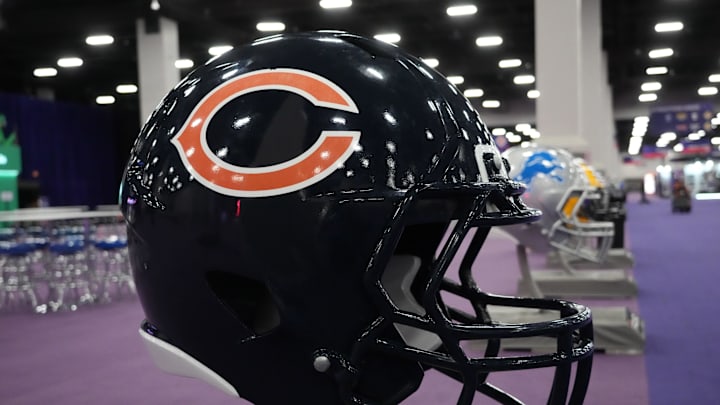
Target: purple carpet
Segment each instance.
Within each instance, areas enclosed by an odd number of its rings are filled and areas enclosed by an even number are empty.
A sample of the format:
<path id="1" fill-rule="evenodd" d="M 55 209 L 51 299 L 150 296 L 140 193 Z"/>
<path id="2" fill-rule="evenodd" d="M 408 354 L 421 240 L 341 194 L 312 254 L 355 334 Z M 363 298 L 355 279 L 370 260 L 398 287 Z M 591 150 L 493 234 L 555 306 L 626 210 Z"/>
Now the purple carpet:
<path id="1" fill-rule="evenodd" d="M 720 404 L 720 347 L 716 344 L 720 336 L 720 324 L 716 318 L 720 306 L 717 299 L 720 289 L 720 242 L 720 201 L 693 201 L 692 213 L 686 214 L 672 214 L 669 200 L 652 200 L 650 204 L 631 203 L 628 207 L 628 228 L 636 263 L 635 276 L 640 287 L 639 302 L 640 310 L 646 324 L 647 340 L 645 358 L 649 382 L 650 399 L 653 405 L 700 404 Z"/>
<path id="2" fill-rule="evenodd" d="M 716 252 L 720 226 L 720 201 L 696 202 L 690 215 L 671 215 L 668 201 L 653 201 L 651 205 L 629 204 L 628 232 L 637 264 L 635 274 L 640 287 L 639 310 L 647 325 L 648 340 L 646 356 L 596 355 L 591 383 L 586 405 L 717 404 L 719 373 L 712 365 L 720 363 L 720 350 L 713 344 L 720 333 L 718 323 L 706 321 L 717 306 L 713 300 L 716 287 L 713 259 Z M 129 300 L 93 308 L 84 308 L 77 312 L 37 316 L 18 314 L 0 315 L 0 405 L 39 404 L 242 404 L 247 402 L 230 399 L 202 382 L 164 374 L 156 369 L 145 352 L 136 332 L 143 315 L 136 300 Z M 496 293 L 513 293 L 519 273 L 514 256 L 514 246 L 506 240 L 488 239 L 474 270 L 484 288 Z M 550 375 L 546 370 L 498 373 L 490 380 L 531 404 L 545 403 Z M 423 382 L 422 388 L 404 403 L 417 405 L 455 404 L 459 391 L 459 384 L 431 371 Z M 610 305 L 626 305 L 638 310 L 635 300 L 614 300 Z M 477 397 L 475 404 L 491 402 Z M 533 263 L 541 263 L 541 258 L 531 257 Z"/>

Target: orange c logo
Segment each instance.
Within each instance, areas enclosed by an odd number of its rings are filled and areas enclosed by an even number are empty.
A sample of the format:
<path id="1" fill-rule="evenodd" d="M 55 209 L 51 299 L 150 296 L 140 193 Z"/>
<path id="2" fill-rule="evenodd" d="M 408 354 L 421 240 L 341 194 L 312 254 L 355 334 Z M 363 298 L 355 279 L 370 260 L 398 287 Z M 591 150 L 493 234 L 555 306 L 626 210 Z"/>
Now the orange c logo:
<path id="1" fill-rule="evenodd" d="M 360 138 L 360 131 L 322 131 L 317 141 L 310 148 L 294 158 L 280 163 L 262 167 L 247 167 L 230 164 L 217 157 L 208 147 L 206 134 L 208 125 L 212 118 L 226 103 L 245 94 L 265 90 L 283 90 L 300 95 L 316 106 L 357 113 L 358 108 L 346 92 L 324 77 L 303 70 L 291 69 L 266 69 L 246 73 L 224 83 L 213 90 L 200 101 L 171 142 L 176 147 L 187 170 L 204 186 L 221 194 L 239 197 L 263 197 L 289 193 L 317 183 L 334 172 L 352 153 Z"/>

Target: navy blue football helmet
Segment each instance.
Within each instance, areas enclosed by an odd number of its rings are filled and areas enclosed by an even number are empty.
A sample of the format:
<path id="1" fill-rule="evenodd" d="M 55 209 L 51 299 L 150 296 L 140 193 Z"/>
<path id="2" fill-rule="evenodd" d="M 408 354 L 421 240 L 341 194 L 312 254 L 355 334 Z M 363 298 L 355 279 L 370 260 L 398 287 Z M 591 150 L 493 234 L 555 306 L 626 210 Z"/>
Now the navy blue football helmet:
<path id="1" fill-rule="evenodd" d="M 165 97 L 144 126 L 131 151 L 121 189 L 122 211 L 127 223 L 132 269 L 146 319 L 139 330 L 157 364 L 166 371 L 201 379 L 256 404 L 398 404 L 418 388 L 426 370 L 433 368 L 463 383 L 457 404 L 470 404 L 477 392 L 509 405 L 520 401 L 487 382 L 491 372 L 555 366 L 549 404 L 582 403 L 589 380 L 593 347 L 590 310 L 565 301 L 495 296 L 478 289 L 470 270 L 491 226 L 533 222 L 541 213 L 525 206 L 520 198 L 525 186 L 508 178 L 506 165 L 473 107 L 451 83 L 420 60 L 391 45 L 341 32 L 317 32 L 266 37 L 216 57 L 189 74 Z M 533 324 L 502 324 L 489 317 L 486 305 L 515 306 L 559 311 L 557 320 Z M 506 357 L 501 352 L 502 340 L 542 335 L 557 340 L 557 352 Z M 463 255 L 458 278 L 446 275 L 452 258 Z M 471 304 L 466 311 L 445 301 L 448 294 Z M 464 343 L 479 343 L 483 350 L 474 354 Z M 470 246 L 463 252 L 460 245 L 467 237 Z"/>

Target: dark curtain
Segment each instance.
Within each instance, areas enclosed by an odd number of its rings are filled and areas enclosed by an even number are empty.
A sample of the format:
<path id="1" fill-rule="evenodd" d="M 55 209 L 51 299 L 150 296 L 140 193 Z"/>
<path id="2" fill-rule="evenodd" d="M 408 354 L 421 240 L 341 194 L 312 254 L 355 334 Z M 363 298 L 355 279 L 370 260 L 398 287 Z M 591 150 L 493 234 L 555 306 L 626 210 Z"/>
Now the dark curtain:
<path id="1" fill-rule="evenodd" d="M 50 205 L 91 205 L 116 203 L 120 177 L 116 136 L 113 129 L 113 115 L 110 106 L 92 106 L 70 103 L 45 101 L 25 96 L 0 93 L 0 113 L 7 117 L 6 133 L 17 131 L 17 141 L 21 148 L 22 160 L 22 171 L 19 178 L 40 182 L 40 193 L 48 198 Z M 33 179 L 32 172 L 37 171 L 38 177 Z"/>

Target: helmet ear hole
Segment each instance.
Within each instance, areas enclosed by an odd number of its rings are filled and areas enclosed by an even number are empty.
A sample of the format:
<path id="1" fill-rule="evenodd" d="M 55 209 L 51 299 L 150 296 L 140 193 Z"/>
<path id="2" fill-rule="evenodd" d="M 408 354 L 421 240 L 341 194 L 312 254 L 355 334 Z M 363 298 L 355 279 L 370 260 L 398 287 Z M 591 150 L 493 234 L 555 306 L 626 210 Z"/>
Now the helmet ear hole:
<path id="1" fill-rule="evenodd" d="M 233 274 L 219 271 L 209 271 L 206 276 L 207 281 L 211 289 L 224 306 L 250 330 L 254 335 L 263 335 L 276 328 L 280 323 L 280 317 L 278 307 L 266 285 L 259 281 Z"/>

